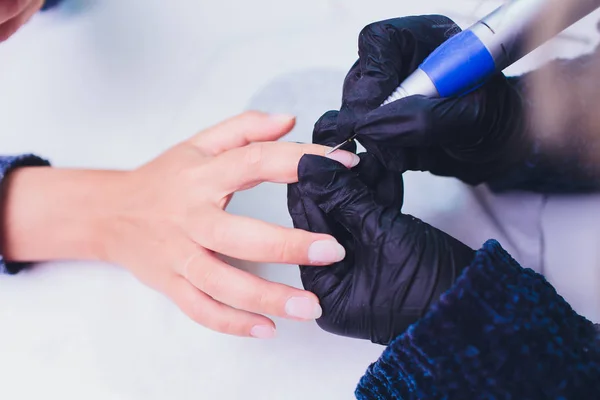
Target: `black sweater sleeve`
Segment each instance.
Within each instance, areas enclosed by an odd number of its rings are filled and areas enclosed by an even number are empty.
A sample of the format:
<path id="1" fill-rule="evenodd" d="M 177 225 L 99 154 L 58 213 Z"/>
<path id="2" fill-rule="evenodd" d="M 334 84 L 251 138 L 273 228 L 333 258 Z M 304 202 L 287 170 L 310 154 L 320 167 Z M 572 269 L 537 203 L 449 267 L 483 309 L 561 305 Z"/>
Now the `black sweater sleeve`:
<path id="1" fill-rule="evenodd" d="M 4 192 L 5 188 L 3 182 L 7 175 L 13 170 L 20 167 L 33 166 L 50 166 L 49 162 L 46 160 L 31 154 L 23 154 L 25 155 L 5 156 L 0 156 L 0 191 Z M 0 248 L 0 274 L 16 274 L 28 265 L 27 263 L 10 263 L 5 261 L 2 255 L 4 250 Z M 3 193 L 0 197 L 0 199 L 3 198 Z M 0 223 L 4 223 L 3 222 L 0 218 Z M 0 208 L 3 206 L 0 203 Z"/>

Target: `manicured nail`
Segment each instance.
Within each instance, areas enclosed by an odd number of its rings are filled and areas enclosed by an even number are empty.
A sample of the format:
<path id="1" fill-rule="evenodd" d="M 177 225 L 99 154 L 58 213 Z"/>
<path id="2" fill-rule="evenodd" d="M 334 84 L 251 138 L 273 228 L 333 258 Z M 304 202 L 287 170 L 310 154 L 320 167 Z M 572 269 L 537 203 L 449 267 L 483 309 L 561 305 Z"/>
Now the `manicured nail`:
<path id="1" fill-rule="evenodd" d="M 276 332 L 274 328 L 270 326 L 266 325 L 255 325 L 257 326 L 253 326 L 250 332 L 250 335 L 255 338 L 262 339 L 269 339 L 275 337 Z"/>
<path id="2" fill-rule="evenodd" d="M 311 299 L 303 297 L 293 297 L 286 302 L 285 309 L 286 312 L 289 316 L 307 320 L 316 319 L 320 318 L 322 314 L 322 310 L 319 304 L 315 301 Z"/>
<path id="3" fill-rule="evenodd" d="M 337 150 L 332 153 L 326 155 L 326 157 L 334 160 L 339 162 L 344 165 L 348 168 L 352 168 L 356 166 L 360 162 L 360 158 L 355 154 L 347 151 L 341 150 Z"/>
<path id="4" fill-rule="evenodd" d="M 308 252 L 308 257 L 311 263 L 316 264 L 321 264 L 334 263 L 343 260 L 345 256 L 345 248 L 335 241 L 331 240 L 321 240 L 313 242 L 309 247 Z"/>
<path id="5" fill-rule="evenodd" d="M 295 117 L 294 115 L 286 114 L 273 114 L 269 116 L 270 119 L 277 122 L 278 123 L 287 123 L 296 118 Z"/>

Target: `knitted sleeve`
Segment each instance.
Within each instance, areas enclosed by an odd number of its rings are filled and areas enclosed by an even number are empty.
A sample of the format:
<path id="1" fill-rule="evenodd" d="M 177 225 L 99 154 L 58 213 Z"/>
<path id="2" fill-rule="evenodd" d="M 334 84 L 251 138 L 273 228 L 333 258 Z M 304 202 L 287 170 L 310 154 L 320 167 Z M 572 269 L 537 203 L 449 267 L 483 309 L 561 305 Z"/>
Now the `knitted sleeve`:
<path id="1" fill-rule="evenodd" d="M 569 305 L 542 276 L 529 269 L 523 269 L 496 241 L 490 240 L 478 251 L 471 265 L 465 269 L 454 285 L 425 316 L 392 342 L 377 361 L 368 368 L 355 391 L 357 399 L 420 399 L 509 399 L 530 400 L 537 399 L 572 400 L 600 398 L 600 336 L 592 323 L 576 313 Z"/>
<path id="2" fill-rule="evenodd" d="M 2 187 L 2 183 L 9 172 L 16 168 L 26 166 L 46 166 L 50 165 L 49 162 L 34 155 L 26 154 L 27 155 L 11 156 L 0 156 L 0 187 Z M 2 256 L 2 249 L 0 249 L 0 274 L 16 274 L 28 265 L 24 263 L 11 263 L 5 262 Z"/>
<path id="3" fill-rule="evenodd" d="M 43 5 L 41 9 L 43 11 L 48 10 L 57 6 L 63 0 L 45 0 Z"/>

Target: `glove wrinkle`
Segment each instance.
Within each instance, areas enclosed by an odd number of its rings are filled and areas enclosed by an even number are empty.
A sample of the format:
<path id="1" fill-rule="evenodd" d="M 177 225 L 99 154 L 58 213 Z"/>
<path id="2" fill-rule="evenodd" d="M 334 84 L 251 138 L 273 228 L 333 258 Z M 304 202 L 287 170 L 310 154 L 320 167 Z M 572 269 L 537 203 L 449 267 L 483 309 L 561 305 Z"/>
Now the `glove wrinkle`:
<path id="1" fill-rule="evenodd" d="M 298 169 L 299 182 L 288 189 L 290 213 L 296 225 L 308 225 L 312 231 L 331 233 L 346 250 L 345 259 L 327 268 L 301 266 L 302 285 L 319 297 L 324 314 L 317 322 L 320 327 L 329 332 L 349 337 L 370 339 L 373 343 L 387 344 L 420 318 L 440 295 L 452 285 L 456 265 L 467 266 L 474 253 L 471 249 L 440 231 L 409 215 L 402 214 L 403 183 L 401 174 L 387 169 L 380 163 L 375 155 L 360 154 L 361 162 L 351 170 L 333 160 L 311 155 L 302 156 Z M 299 212 L 309 213 L 306 217 L 298 216 Z M 317 138 L 323 137 L 316 132 L 313 136 Z M 295 196 L 302 198 L 301 206 Z"/>

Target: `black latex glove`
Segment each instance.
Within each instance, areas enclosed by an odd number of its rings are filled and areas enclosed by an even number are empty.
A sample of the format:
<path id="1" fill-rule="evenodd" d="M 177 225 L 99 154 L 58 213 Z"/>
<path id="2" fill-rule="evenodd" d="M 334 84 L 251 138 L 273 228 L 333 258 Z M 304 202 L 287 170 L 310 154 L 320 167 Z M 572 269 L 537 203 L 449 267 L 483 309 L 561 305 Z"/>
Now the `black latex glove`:
<path id="1" fill-rule="evenodd" d="M 301 277 L 304 288 L 318 295 L 324 314 L 316 321 L 322 329 L 332 333 L 351 337 L 368 339 L 376 343 L 387 344 L 423 315 L 431 304 L 452 285 L 461 272 L 472 260 L 474 251 L 454 238 L 418 219 L 402 213 L 403 187 L 401 174 L 386 170 L 372 154 L 360 154 L 361 162 L 352 170 L 327 158 L 307 155 L 302 158 L 299 165 L 299 183 L 288 186 L 288 207 L 296 228 L 333 235 L 346 249 L 345 260 L 325 268 L 301 266 Z M 330 112 L 316 124 L 314 142 L 330 146 L 336 139 L 336 112 Z"/>
<path id="2" fill-rule="evenodd" d="M 522 162 L 532 146 L 524 136 L 524 108 L 517 79 L 508 80 L 501 73 L 479 89 L 458 98 L 434 99 L 414 95 L 380 107 L 382 103 L 422 62 L 431 52 L 460 29 L 453 21 L 443 16 L 432 15 L 392 19 L 368 25 L 361 33 L 359 39 L 359 59 L 349 72 L 344 83 L 343 100 L 338 121 L 339 136 L 342 140 L 356 133 L 358 141 L 390 169 L 402 172 L 409 170 L 429 171 L 438 175 L 456 177 L 470 184 L 488 182 L 502 176 L 512 167 Z"/>

